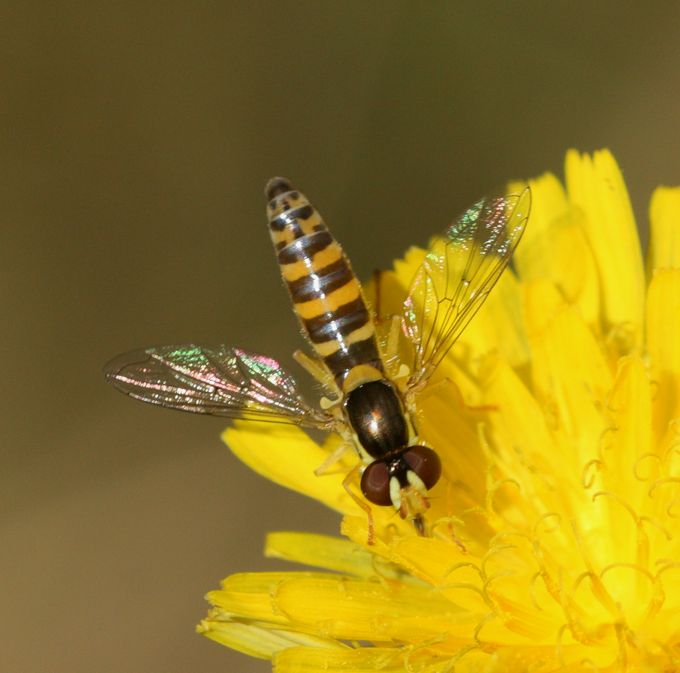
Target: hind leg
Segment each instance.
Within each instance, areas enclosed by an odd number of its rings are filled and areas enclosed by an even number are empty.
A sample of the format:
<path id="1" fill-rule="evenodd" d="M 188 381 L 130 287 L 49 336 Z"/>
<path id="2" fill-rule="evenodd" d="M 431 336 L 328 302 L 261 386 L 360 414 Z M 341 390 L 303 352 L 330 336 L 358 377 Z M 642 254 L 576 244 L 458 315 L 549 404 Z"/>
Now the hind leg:
<path id="1" fill-rule="evenodd" d="M 319 359 L 310 356 L 302 350 L 297 350 L 293 353 L 293 357 L 299 365 L 303 367 L 334 399 L 330 400 L 326 398 L 322 398 L 321 404 L 322 408 L 327 408 L 334 405 L 342 396 L 342 392 L 337 385 L 332 375 L 325 366 Z"/>

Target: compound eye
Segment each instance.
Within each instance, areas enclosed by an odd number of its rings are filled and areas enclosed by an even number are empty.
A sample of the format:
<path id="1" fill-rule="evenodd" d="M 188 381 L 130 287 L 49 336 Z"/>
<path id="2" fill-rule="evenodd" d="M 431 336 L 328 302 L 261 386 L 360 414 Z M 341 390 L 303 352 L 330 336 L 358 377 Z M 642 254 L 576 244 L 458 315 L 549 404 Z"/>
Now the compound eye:
<path id="1" fill-rule="evenodd" d="M 367 466 L 364 471 L 361 478 L 361 488 L 362 492 L 367 499 L 374 504 L 381 506 L 387 506 L 392 504 L 390 496 L 390 476 L 387 464 L 381 460 L 376 460 Z"/>
<path id="2" fill-rule="evenodd" d="M 408 448 L 402 456 L 411 469 L 423 482 L 428 490 L 432 488 L 438 481 L 441 475 L 441 462 L 436 452 L 428 447 L 418 445 Z"/>

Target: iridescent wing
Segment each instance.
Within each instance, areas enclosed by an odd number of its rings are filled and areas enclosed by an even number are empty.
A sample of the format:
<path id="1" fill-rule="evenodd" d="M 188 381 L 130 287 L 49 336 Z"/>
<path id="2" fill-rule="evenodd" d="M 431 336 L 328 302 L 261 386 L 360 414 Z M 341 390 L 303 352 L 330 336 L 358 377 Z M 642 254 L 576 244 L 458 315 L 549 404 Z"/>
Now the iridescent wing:
<path id="1" fill-rule="evenodd" d="M 413 349 L 410 386 L 422 386 L 430 377 L 482 304 L 510 261 L 525 229 L 531 204 L 531 195 L 528 186 L 521 194 L 492 196 L 481 199 L 446 230 L 442 237 L 435 240 L 413 279 L 403 308 L 402 323 L 403 330 Z"/>
<path id="2" fill-rule="evenodd" d="M 121 355 L 109 362 L 103 370 L 107 380 L 119 390 L 136 399 L 174 409 L 218 416 L 293 424 L 327 430 L 333 429 L 335 421 L 332 416 L 307 404 L 298 392 L 294 380 L 274 359 L 221 345 L 212 347 L 190 344 L 143 349 Z"/>

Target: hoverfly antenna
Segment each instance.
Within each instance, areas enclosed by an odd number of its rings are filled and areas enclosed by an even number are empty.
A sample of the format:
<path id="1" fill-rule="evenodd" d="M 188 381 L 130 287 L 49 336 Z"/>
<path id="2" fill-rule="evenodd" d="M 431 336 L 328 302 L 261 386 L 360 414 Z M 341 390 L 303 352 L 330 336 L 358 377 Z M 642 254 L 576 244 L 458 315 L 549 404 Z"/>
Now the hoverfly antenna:
<path id="1" fill-rule="evenodd" d="M 279 195 L 291 191 L 293 188 L 291 182 L 287 179 L 283 177 L 273 177 L 267 183 L 265 189 L 265 195 L 268 201 L 270 201 Z"/>

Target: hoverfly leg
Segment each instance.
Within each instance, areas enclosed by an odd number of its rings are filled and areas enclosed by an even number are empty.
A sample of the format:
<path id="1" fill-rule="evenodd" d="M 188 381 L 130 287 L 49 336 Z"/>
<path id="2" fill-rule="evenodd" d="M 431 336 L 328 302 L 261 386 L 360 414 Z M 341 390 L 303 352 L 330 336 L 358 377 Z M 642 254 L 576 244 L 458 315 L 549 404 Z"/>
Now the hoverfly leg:
<path id="1" fill-rule="evenodd" d="M 338 462 L 347 451 L 354 450 L 353 444 L 343 441 L 336 449 L 331 452 L 321 465 L 319 465 L 314 471 L 315 476 L 322 476 L 331 472 L 330 468 Z"/>
<path id="2" fill-rule="evenodd" d="M 409 367 L 403 363 L 400 351 L 401 343 L 403 336 L 401 331 L 402 321 L 401 317 L 397 315 L 393 315 L 389 317 L 381 319 L 376 319 L 375 323 L 377 332 L 379 336 L 379 342 L 382 360 L 387 374 L 389 378 L 405 391 L 407 388 L 408 379 L 411 373 Z"/>
<path id="3" fill-rule="evenodd" d="M 421 514 L 417 514 L 417 515 L 413 517 L 412 522 L 416 531 L 419 536 L 424 537 L 426 536 L 426 530 L 423 516 Z"/>
<path id="4" fill-rule="evenodd" d="M 337 398 L 341 397 L 342 393 L 338 387 L 332 375 L 319 359 L 310 356 L 303 351 L 298 349 L 293 353 L 293 357 L 297 363 L 301 366 L 332 395 Z"/>
<path id="5" fill-rule="evenodd" d="M 352 491 L 351 484 L 355 477 L 359 475 L 363 465 L 359 462 L 346 476 L 342 483 L 342 486 L 358 506 L 366 513 L 368 534 L 367 541 L 367 545 L 373 545 L 375 540 L 375 531 L 371 507 L 361 498 Z"/>
<path id="6" fill-rule="evenodd" d="M 401 330 L 401 316 L 395 315 L 391 317 L 390 327 L 386 347 L 386 355 L 388 359 L 395 358 L 398 354 L 398 349 Z"/>
<path id="7" fill-rule="evenodd" d="M 382 314 L 382 278 L 384 271 L 380 269 L 375 269 L 372 275 L 373 289 L 372 307 L 376 318 L 380 320 L 384 317 Z"/>

